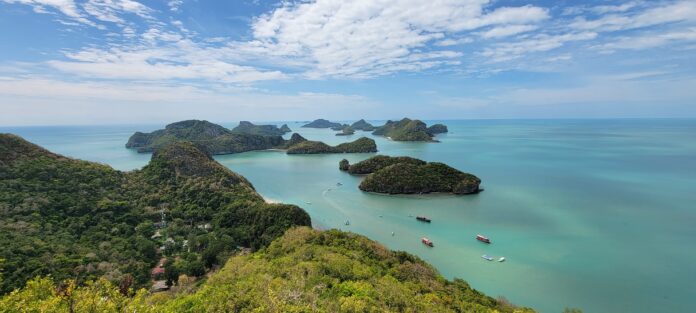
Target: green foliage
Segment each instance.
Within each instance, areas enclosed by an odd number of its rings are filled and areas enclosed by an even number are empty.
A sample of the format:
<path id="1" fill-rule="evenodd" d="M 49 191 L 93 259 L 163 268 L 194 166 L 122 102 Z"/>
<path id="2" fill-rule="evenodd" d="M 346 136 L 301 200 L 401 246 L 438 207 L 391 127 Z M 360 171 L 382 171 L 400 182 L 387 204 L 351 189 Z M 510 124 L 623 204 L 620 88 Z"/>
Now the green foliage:
<path id="1" fill-rule="evenodd" d="M 309 128 L 325 128 L 342 127 L 342 124 L 338 123 L 331 122 L 327 120 L 323 119 L 318 119 L 302 126 L 300 127 Z"/>
<path id="2" fill-rule="evenodd" d="M 388 137 L 395 141 L 432 141 L 433 133 L 430 132 L 425 123 L 419 120 L 412 120 L 405 118 L 399 121 L 387 121 L 382 127 L 377 127 L 373 133 L 375 135 L 379 135 Z M 432 130 L 438 131 L 441 130 L 440 124 L 436 124 Z"/>
<path id="3" fill-rule="evenodd" d="M 352 135 L 356 132 L 349 126 L 345 126 L 340 129 L 341 131 L 341 132 L 336 134 L 336 136 L 345 136 Z"/>
<path id="4" fill-rule="evenodd" d="M 280 130 L 284 133 L 282 134 L 287 133 L 288 133 L 292 131 L 288 126 L 287 124 L 283 124 L 280 128 Z"/>
<path id="5" fill-rule="evenodd" d="M 388 166 L 399 163 L 407 163 L 417 165 L 423 165 L 427 163 L 421 160 L 410 157 L 393 157 L 381 155 L 378 155 L 351 165 L 349 165 L 348 172 L 352 174 L 360 175 L 365 174 L 369 174 L 377 171 Z"/>
<path id="6" fill-rule="evenodd" d="M 260 126 L 241 124 L 235 131 L 231 131 L 219 125 L 205 121 L 193 120 L 188 120 L 170 124 L 163 129 L 148 133 L 137 132 L 131 137 L 126 145 L 127 148 L 135 148 L 139 152 L 151 152 L 177 141 L 189 141 L 212 154 L 226 154 L 268 149 L 282 146 L 285 142 L 281 136 L 283 133 L 274 126 L 277 133 L 273 135 L 268 135 L 266 126 Z"/>
<path id="7" fill-rule="evenodd" d="M 357 130 L 369 131 L 373 131 L 375 128 L 373 125 L 367 122 L 363 119 L 357 121 L 352 124 L 351 123 L 351 128 Z"/>
<path id="8" fill-rule="evenodd" d="M 312 154 L 335 153 L 370 153 L 378 151 L 374 140 L 366 137 L 362 137 L 352 142 L 343 143 L 333 147 L 322 142 L 314 141 L 303 141 L 289 147 L 287 151 L 288 154 Z"/>
<path id="9" fill-rule="evenodd" d="M 302 227 L 291 229 L 266 248 L 253 254 L 231 257 L 221 271 L 214 274 L 195 292 L 188 294 L 155 294 L 147 297 L 142 289 L 131 298 L 124 297 L 117 287 L 104 280 L 78 287 L 71 281 L 55 286 L 49 278 L 39 278 L 29 281 L 25 287 L 0 299 L 0 312 L 67 312 L 70 307 L 80 312 L 379 312 L 534 312 L 530 309 L 514 307 L 507 302 L 489 297 L 473 289 L 462 279 L 446 280 L 433 268 L 418 258 L 405 252 L 391 251 L 381 245 L 362 236 L 337 230 L 321 231 Z M 165 265 L 168 270 L 174 261 Z M 173 285 L 175 279 L 173 274 L 170 278 Z M 174 273 L 180 269 L 175 266 Z"/>
<path id="10" fill-rule="evenodd" d="M 150 270 L 159 259 L 157 247 L 165 246 L 165 254 L 173 256 L 188 250 L 209 267 L 222 261 L 239 246 L 258 248 L 263 247 L 294 225 L 310 225 L 310 218 L 301 208 L 292 205 L 266 204 L 245 178 L 218 164 L 208 155 L 190 143 L 177 143 L 159 150 L 154 154 L 150 163 L 141 170 L 124 173 L 103 165 L 66 158 L 48 152 L 15 136 L 0 134 L 0 150 L 15 152 L 0 155 L 0 247 L 0 258 L 6 260 L 0 273 L 4 276 L 0 286 L 0 294 L 22 286 L 33 277 L 50 275 L 58 281 L 75 279 L 78 284 L 103 277 L 117 283 L 131 274 L 136 288 L 148 285 Z M 161 220 L 161 212 L 166 214 L 167 227 L 160 229 L 161 237 L 155 236 L 155 223 Z M 189 271 L 200 270 L 200 264 L 190 264 Z M 184 249 L 185 239 L 189 245 Z"/>
<path id="11" fill-rule="evenodd" d="M 427 128 L 427 132 L 432 135 L 443 133 L 447 133 L 448 131 L 448 129 L 446 125 L 442 124 L 435 124 Z"/>
<path id="12" fill-rule="evenodd" d="M 442 163 L 433 162 L 429 163 L 415 158 L 407 157 L 376 156 L 351 165 L 346 160 L 342 160 L 338 167 L 352 174 L 370 174 L 360 183 L 359 188 L 364 191 L 393 194 L 406 194 L 440 192 L 447 192 L 457 194 L 471 194 L 479 191 L 480 179 L 473 175 L 459 171 Z"/>
<path id="13" fill-rule="evenodd" d="M 281 136 L 286 132 L 280 129 L 275 125 L 256 125 L 250 122 L 246 121 L 240 121 L 239 125 L 231 130 L 233 132 L 238 133 L 242 133 L 254 135 L 271 136 Z M 287 129 L 287 125 L 283 125 L 286 127 Z"/>

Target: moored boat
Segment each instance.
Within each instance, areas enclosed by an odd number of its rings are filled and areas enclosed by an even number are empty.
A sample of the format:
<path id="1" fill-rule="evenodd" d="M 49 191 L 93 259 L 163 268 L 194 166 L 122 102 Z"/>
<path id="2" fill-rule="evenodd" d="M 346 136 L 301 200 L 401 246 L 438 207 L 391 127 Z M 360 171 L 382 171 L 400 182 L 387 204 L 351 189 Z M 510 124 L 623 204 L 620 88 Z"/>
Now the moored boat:
<path id="1" fill-rule="evenodd" d="M 504 262 L 506 260 L 505 257 L 500 257 L 498 260 L 498 262 Z"/>
<path id="2" fill-rule="evenodd" d="M 485 254 L 484 255 L 480 256 L 484 259 L 488 261 L 492 261 L 493 259 L 494 258 Z"/>
<path id="3" fill-rule="evenodd" d="M 430 223 L 431 221 L 431 219 L 424 216 L 418 216 L 415 218 L 419 221 Z"/>
<path id="4" fill-rule="evenodd" d="M 432 247 L 434 246 L 433 242 L 429 239 L 425 237 L 424 236 L 421 240 L 423 244 L 428 245 L 426 246 Z"/>
<path id="5" fill-rule="evenodd" d="M 481 242 L 489 244 L 491 243 L 490 239 L 482 235 L 478 234 L 477 233 L 476 239 Z"/>

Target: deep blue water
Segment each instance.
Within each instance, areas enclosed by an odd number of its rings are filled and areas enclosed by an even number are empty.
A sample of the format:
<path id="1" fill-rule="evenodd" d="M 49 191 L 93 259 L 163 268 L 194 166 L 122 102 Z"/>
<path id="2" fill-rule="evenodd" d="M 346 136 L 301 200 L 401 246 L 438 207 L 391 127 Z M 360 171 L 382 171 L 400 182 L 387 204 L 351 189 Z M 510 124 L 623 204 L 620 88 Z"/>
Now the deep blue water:
<path id="1" fill-rule="evenodd" d="M 503 295 L 514 303 L 533 307 L 543 312 L 560 312 L 565 307 L 578 307 L 587 312 L 689 312 L 696 308 L 696 190 L 696 120 L 690 119 L 628 120 L 483 120 L 445 121 L 451 133 L 439 136 L 440 143 L 402 143 L 374 136 L 381 154 L 411 156 L 431 161 L 439 161 L 480 176 L 486 191 L 476 196 L 386 196 L 362 193 L 357 189 L 360 179 L 338 171 L 338 161 L 344 157 L 353 162 L 368 158 L 372 154 L 289 156 L 281 152 L 255 152 L 215 157 L 223 164 L 247 177 L 265 198 L 300 205 L 309 212 L 316 227 L 339 228 L 363 234 L 392 248 L 411 252 L 432 263 L 447 277 L 462 277 L 474 287 L 492 296 Z M 16 133 L 55 152 L 74 157 L 108 164 L 120 170 L 131 170 L 145 165 L 150 156 L 125 149 L 124 144 L 134 131 L 151 131 L 164 125 L 128 125 L 122 126 L 0 127 L 0 132 Z M 372 135 L 360 132 L 348 137 L 337 137 L 329 130 L 299 128 L 297 122 L 288 125 L 308 138 L 334 144 Z M 484 253 L 508 258 L 504 263 L 488 262 L 479 257 Z M 472 239 L 479 232 L 491 237 L 493 244 L 486 246 Z M 427 215 L 433 219 L 433 224 L 417 223 L 411 215 Z M 425 248 L 418 240 L 425 235 L 435 242 L 435 248 Z"/>

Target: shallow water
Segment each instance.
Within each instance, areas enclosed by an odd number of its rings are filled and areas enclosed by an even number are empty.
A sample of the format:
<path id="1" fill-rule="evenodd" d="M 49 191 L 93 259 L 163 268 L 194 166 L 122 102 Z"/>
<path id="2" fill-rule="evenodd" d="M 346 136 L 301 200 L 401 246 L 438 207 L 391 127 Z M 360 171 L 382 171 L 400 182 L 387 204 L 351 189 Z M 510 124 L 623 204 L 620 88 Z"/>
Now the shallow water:
<path id="1" fill-rule="evenodd" d="M 478 121 L 446 121 L 451 133 L 439 136 L 440 143 L 402 143 L 374 136 L 381 154 L 402 155 L 443 162 L 481 177 L 486 192 L 477 195 L 385 196 L 360 192 L 357 187 L 361 179 L 337 170 L 342 157 L 355 162 L 372 156 L 367 154 L 292 156 L 273 151 L 253 152 L 215 157 L 223 164 L 247 177 L 266 198 L 302 206 L 311 214 L 315 227 L 338 228 L 363 234 L 392 248 L 416 254 L 434 265 L 447 277 L 462 277 L 474 287 L 492 296 L 503 295 L 514 303 L 533 307 L 543 312 L 560 312 L 565 307 L 578 307 L 587 312 L 686 312 L 696 307 L 696 251 L 692 242 L 696 237 L 696 120 L 482 120 Z M 123 171 L 137 168 L 147 163 L 149 155 L 126 150 L 123 146 L 132 132 L 158 129 L 162 125 L 130 125 L 124 126 L 48 127 L 0 128 L 0 132 L 14 132 L 57 153 L 107 164 Z M 372 135 L 358 131 L 354 136 L 338 137 L 329 129 L 303 129 L 296 123 L 288 125 L 307 138 L 334 144 Z M 485 246 L 473 238 L 478 232 L 490 237 L 493 243 Z M 504 263 L 484 261 L 481 254 L 507 257 Z M 434 241 L 435 247 L 430 249 L 419 242 L 424 235 Z M 416 222 L 415 215 L 426 215 L 434 221 L 430 224 Z"/>

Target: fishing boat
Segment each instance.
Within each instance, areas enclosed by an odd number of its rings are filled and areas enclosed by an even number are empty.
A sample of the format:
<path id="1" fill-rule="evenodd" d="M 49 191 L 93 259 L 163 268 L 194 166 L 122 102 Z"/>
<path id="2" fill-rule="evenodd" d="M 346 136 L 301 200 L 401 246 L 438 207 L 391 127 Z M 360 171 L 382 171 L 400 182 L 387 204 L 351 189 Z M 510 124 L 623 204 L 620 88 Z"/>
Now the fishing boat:
<path id="1" fill-rule="evenodd" d="M 431 221 L 431 219 L 424 216 L 417 216 L 416 218 L 418 221 L 430 223 Z"/>
<path id="2" fill-rule="evenodd" d="M 478 234 L 477 233 L 476 239 L 481 242 L 488 244 L 492 243 L 491 242 L 490 239 L 482 235 Z"/>
<path id="3" fill-rule="evenodd" d="M 343 184 L 339 182 L 335 185 L 340 186 L 344 185 Z"/>
<path id="4" fill-rule="evenodd" d="M 500 257 L 498 260 L 498 262 L 504 262 L 506 260 L 505 257 Z"/>
<path id="5" fill-rule="evenodd" d="M 426 246 L 432 247 L 434 246 L 433 242 L 429 239 L 425 237 L 424 236 L 421 240 L 423 244 L 428 245 Z"/>
<path id="6" fill-rule="evenodd" d="M 488 261 L 492 261 L 493 259 L 494 258 L 485 254 L 484 255 L 480 256 L 484 259 Z"/>

